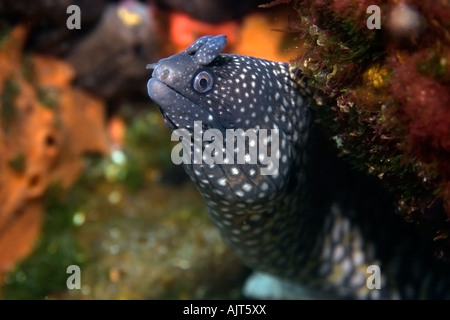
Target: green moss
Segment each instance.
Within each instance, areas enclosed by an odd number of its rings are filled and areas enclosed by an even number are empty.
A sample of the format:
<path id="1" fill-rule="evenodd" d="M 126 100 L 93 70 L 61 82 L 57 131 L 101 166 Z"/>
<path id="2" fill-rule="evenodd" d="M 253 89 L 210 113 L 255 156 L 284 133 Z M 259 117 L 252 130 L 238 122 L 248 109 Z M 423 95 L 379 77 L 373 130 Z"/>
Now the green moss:
<path id="1" fill-rule="evenodd" d="M 420 74 L 427 75 L 432 77 L 436 80 L 441 80 L 444 75 L 448 72 L 448 63 L 447 59 L 442 58 L 438 52 L 435 52 L 429 59 L 422 62 L 417 65 L 417 69 Z"/>
<path id="2" fill-rule="evenodd" d="M 349 61 L 359 63 L 364 63 L 368 61 L 372 61 L 378 59 L 382 54 L 379 38 L 379 33 L 375 31 L 370 33 L 364 32 L 357 27 L 357 22 L 350 18 L 333 17 L 333 19 L 327 21 L 324 27 L 328 30 L 333 30 L 333 35 L 329 37 L 330 41 L 328 45 L 329 49 L 339 48 L 339 56 L 332 52 L 335 50 L 326 50 L 326 57 L 332 59 L 336 59 L 340 61 Z"/>
<path id="3" fill-rule="evenodd" d="M 127 167 L 126 176 L 124 182 L 125 186 L 127 187 L 129 191 L 135 191 L 140 189 L 144 186 L 145 182 L 145 176 L 143 168 L 138 167 L 137 165 L 133 165 L 133 163 L 132 163 Z"/>
<path id="4" fill-rule="evenodd" d="M 26 168 L 26 159 L 24 154 L 22 153 L 17 153 L 9 162 L 9 166 L 14 169 L 17 173 L 24 173 Z"/>
<path id="5" fill-rule="evenodd" d="M 171 163 L 170 155 L 171 153 L 172 145 L 170 141 L 170 133 L 166 126 L 161 120 L 160 114 L 155 110 L 149 111 L 141 111 L 141 114 L 136 115 L 129 124 L 126 136 L 126 145 L 130 147 L 130 156 L 135 158 L 139 163 L 145 166 L 157 166 L 164 167 Z"/>
<path id="6" fill-rule="evenodd" d="M 54 109 L 58 106 L 59 102 L 59 92 L 56 90 L 52 88 L 47 88 L 39 87 L 37 91 L 38 96 L 38 100 L 45 106 L 52 110 Z"/>
<path id="7" fill-rule="evenodd" d="M 305 55 L 300 58 L 297 65 L 309 79 L 309 85 L 318 89 L 330 96 L 343 92 L 350 86 L 358 82 L 361 74 L 370 62 L 378 60 L 383 54 L 380 38 L 381 34 L 375 31 L 369 33 L 359 27 L 353 17 L 338 17 L 333 12 L 325 10 L 321 11 L 316 8 L 311 8 L 307 10 L 301 10 L 302 15 L 299 20 L 299 24 L 296 29 L 299 33 L 305 49 Z"/>
<path id="8" fill-rule="evenodd" d="M 22 68 L 22 74 L 26 80 L 27 80 L 31 83 L 35 83 L 35 71 L 32 58 L 31 57 L 29 54 L 25 54 L 23 61 Z"/>
<path id="9" fill-rule="evenodd" d="M 170 155 L 173 144 L 170 140 L 170 133 L 161 119 L 160 114 L 154 110 L 148 111 L 148 109 L 139 111 L 137 115 L 131 115 L 129 119 L 125 116 L 127 127 L 124 148 L 112 151 L 110 159 L 104 159 L 102 162 L 103 172 L 108 181 L 122 183 L 127 190 L 132 192 L 140 189 L 144 187 L 147 179 L 157 172 L 171 165 Z"/>
<path id="10" fill-rule="evenodd" d="M 11 126 L 13 122 L 17 115 L 17 109 L 15 103 L 16 97 L 19 92 L 19 88 L 17 84 L 12 80 L 8 78 L 4 85 L 3 91 L 0 97 L 1 106 L 0 110 L 1 114 L 2 127 L 5 133 L 9 132 Z"/>
<path id="11" fill-rule="evenodd" d="M 140 189 L 144 184 L 147 170 L 152 170 L 165 168 L 172 163 L 170 158 L 171 150 L 173 145 L 170 140 L 170 133 L 161 120 L 160 114 L 153 110 L 149 111 L 146 110 L 130 119 L 125 139 L 126 141 L 125 146 L 126 162 L 122 165 L 123 171 L 122 177 L 125 185 L 130 191 Z"/>

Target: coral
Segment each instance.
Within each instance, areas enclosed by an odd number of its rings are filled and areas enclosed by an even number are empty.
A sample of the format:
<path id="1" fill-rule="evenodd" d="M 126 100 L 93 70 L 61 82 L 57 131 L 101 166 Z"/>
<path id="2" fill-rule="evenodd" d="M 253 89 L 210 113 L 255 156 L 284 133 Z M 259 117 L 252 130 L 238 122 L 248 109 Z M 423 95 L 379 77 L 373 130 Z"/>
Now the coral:
<path id="1" fill-rule="evenodd" d="M 57 181 L 64 187 L 70 186 L 82 170 L 82 157 L 86 152 L 101 153 L 108 153 L 109 144 L 105 134 L 103 120 L 104 105 L 97 99 L 70 86 L 74 73 L 70 66 L 54 58 L 32 55 L 24 58 L 22 52 L 27 35 L 27 29 L 19 24 L 0 44 L 0 66 L 3 71 L 0 76 L 1 105 L 0 144 L 0 277 L 18 261 L 29 253 L 38 235 L 43 218 L 43 205 L 42 200 L 49 185 Z"/>
<path id="2" fill-rule="evenodd" d="M 406 220 L 415 222 L 424 229 L 429 230 L 437 242 L 438 256 L 450 256 L 450 227 L 446 221 L 450 216 L 450 112 L 450 71 L 448 67 L 450 44 L 450 5 L 444 1 L 433 3 L 414 1 L 347 1 L 298 0 L 292 2 L 299 14 L 298 20 L 292 22 L 291 29 L 297 33 L 304 50 L 303 54 L 293 62 L 310 78 L 309 83 L 318 89 L 316 110 L 318 121 L 336 143 L 341 156 L 362 172 L 377 176 L 382 184 L 391 191 L 397 200 L 397 208 Z M 381 7 L 381 30 L 366 28 L 367 6 L 376 4 Z"/>

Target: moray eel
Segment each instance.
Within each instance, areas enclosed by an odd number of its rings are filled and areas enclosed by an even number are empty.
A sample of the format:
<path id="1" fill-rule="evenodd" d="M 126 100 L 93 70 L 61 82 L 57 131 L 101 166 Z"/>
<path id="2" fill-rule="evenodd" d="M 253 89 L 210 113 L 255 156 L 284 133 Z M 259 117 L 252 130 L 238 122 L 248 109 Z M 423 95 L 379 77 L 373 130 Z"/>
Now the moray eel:
<path id="1" fill-rule="evenodd" d="M 315 95 L 308 87 L 301 73 L 287 64 L 245 56 L 221 53 L 226 43 L 226 36 L 203 36 L 182 52 L 147 66 L 154 71 L 147 85 L 149 97 L 158 105 L 166 123 L 173 132 L 182 129 L 192 135 L 182 139 L 193 153 L 202 152 L 221 135 L 226 138 L 227 130 L 243 130 L 236 137 L 233 151 L 237 154 L 240 140 L 249 151 L 251 146 L 258 143 L 258 161 L 252 161 L 247 157 L 243 163 L 232 156 L 226 161 L 183 161 L 184 168 L 204 198 L 211 218 L 226 243 L 247 266 L 305 286 L 320 297 L 361 299 L 428 298 L 442 298 L 449 294 L 448 267 L 433 257 L 429 243 L 415 234 L 417 230 L 399 219 L 386 203 L 390 200 L 381 193 L 372 193 L 368 187 L 355 182 L 349 172 L 328 149 L 315 123 L 311 108 Z M 212 129 L 215 136 L 202 137 L 207 143 L 196 145 L 195 131 L 205 134 Z M 272 134 L 257 140 L 246 132 L 262 133 L 264 129 Z M 220 144 L 212 154 L 227 151 L 224 140 Z M 259 153 L 267 149 L 266 159 Z M 266 173 L 269 166 L 276 170 Z M 272 162 L 264 162 L 270 155 Z"/>

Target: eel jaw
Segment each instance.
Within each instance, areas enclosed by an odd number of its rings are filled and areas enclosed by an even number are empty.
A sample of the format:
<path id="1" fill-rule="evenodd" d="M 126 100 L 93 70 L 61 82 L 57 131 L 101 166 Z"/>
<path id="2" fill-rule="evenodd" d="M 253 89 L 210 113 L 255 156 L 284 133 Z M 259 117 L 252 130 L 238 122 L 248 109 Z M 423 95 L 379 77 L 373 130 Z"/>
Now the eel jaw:
<path id="1" fill-rule="evenodd" d="M 194 128 L 194 121 L 200 121 L 208 126 L 217 128 L 220 130 L 221 125 L 217 123 L 214 116 L 209 112 L 195 103 L 185 97 L 165 83 L 155 78 L 150 78 L 147 84 L 148 94 L 153 101 L 160 106 L 161 113 L 162 113 L 171 130 L 174 130 L 180 128 L 185 128 L 192 132 Z"/>

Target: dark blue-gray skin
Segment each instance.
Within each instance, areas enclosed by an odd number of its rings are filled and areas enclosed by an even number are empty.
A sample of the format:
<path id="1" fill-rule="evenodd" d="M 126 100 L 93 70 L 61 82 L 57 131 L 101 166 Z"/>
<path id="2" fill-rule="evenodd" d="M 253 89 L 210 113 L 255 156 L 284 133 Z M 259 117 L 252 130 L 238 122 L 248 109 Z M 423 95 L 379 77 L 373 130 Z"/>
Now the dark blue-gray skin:
<path id="1" fill-rule="evenodd" d="M 154 70 L 148 84 L 148 94 L 158 104 L 165 121 L 171 130 L 184 128 L 194 133 L 194 121 L 202 121 L 202 131 L 215 128 L 224 134 L 226 129 L 279 129 L 279 166 L 277 174 L 263 175 L 261 163 L 225 164 L 211 163 L 183 164 L 186 171 L 204 198 L 210 215 L 226 243 L 247 266 L 299 283 L 318 295 L 333 298 L 372 299 L 388 299 L 445 298 L 450 292 L 448 266 L 434 258 L 430 242 L 418 236 L 416 228 L 399 219 L 393 212 L 388 195 L 372 184 L 361 179 L 338 160 L 317 127 L 310 107 L 315 101 L 315 93 L 308 88 L 300 72 L 288 64 L 239 55 L 221 53 L 226 43 L 226 36 L 203 36 L 182 52 L 147 66 Z"/>

